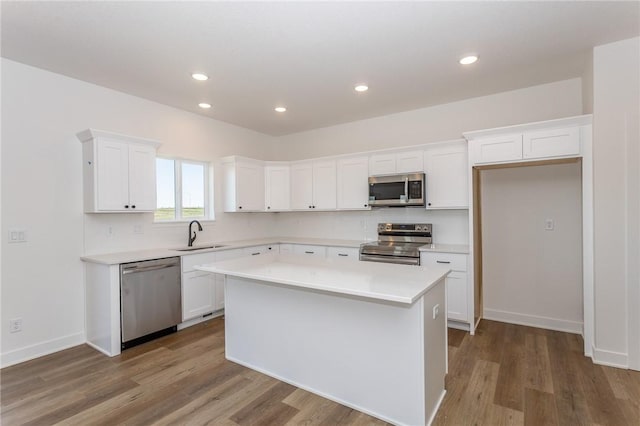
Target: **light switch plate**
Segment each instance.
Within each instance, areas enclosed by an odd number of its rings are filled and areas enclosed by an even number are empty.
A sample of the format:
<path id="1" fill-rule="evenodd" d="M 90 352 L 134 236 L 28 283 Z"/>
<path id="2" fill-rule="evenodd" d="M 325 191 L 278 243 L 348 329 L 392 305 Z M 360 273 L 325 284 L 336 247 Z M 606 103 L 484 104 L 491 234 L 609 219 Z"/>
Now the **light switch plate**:
<path id="1" fill-rule="evenodd" d="M 27 240 L 27 233 L 26 229 L 22 229 L 14 228 L 8 230 L 8 242 L 11 243 L 15 243 L 26 242 Z"/>
<path id="2" fill-rule="evenodd" d="M 545 220 L 545 230 L 551 231 L 554 230 L 554 220 L 549 218 L 548 218 L 546 219 Z"/>

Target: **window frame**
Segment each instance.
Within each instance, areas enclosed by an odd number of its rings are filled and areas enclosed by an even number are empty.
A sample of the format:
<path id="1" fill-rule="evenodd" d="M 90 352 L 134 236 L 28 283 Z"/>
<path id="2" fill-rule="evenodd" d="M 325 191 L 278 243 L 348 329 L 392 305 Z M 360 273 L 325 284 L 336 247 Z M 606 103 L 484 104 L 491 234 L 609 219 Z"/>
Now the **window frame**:
<path id="1" fill-rule="evenodd" d="M 175 214 L 173 219 L 165 220 L 158 220 L 155 215 L 158 207 L 156 202 L 156 207 L 154 210 L 154 224 L 171 224 L 189 222 L 193 220 L 206 221 L 214 221 L 213 194 L 212 195 L 213 183 L 213 172 L 211 162 L 188 159 L 178 157 L 156 156 L 156 160 L 160 159 L 173 161 L 174 169 L 174 197 L 175 205 L 174 210 Z M 185 218 L 181 216 L 183 207 L 182 202 L 182 164 L 198 165 L 203 167 L 203 176 L 204 216 L 192 217 Z M 156 175 L 156 186 L 157 184 L 157 173 Z"/>

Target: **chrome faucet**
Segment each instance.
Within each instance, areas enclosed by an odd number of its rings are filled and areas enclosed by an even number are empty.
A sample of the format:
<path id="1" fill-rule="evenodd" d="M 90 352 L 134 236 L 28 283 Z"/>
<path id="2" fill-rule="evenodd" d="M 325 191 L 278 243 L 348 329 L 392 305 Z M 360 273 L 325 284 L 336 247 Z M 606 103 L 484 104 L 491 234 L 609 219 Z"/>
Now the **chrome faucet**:
<path id="1" fill-rule="evenodd" d="M 192 226 L 195 222 L 198 226 L 198 230 L 200 231 L 204 231 L 201 225 L 197 220 L 194 220 L 190 222 L 189 227 L 188 246 L 191 247 L 193 246 L 193 243 L 196 239 L 197 235 L 195 230 L 192 235 Z"/>

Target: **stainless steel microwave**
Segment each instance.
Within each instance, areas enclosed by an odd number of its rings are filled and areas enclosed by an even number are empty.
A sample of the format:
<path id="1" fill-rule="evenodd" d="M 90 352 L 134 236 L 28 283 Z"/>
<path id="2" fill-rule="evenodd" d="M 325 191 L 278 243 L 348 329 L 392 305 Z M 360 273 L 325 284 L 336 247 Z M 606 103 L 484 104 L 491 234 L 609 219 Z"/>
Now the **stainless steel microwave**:
<path id="1" fill-rule="evenodd" d="M 409 206 L 425 206 L 425 173 L 414 173 L 412 174 L 407 174 L 387 176 L 375 176 L 369 177 L 369 205 L 374 206 L 396 207 Z"/>

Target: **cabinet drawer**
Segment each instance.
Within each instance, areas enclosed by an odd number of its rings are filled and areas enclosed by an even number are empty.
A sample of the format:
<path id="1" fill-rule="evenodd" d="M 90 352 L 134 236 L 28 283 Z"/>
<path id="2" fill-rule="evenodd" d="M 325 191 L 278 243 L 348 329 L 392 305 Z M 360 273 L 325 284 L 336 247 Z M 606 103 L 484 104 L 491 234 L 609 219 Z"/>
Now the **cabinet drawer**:
<path id="1" fill-rule="evenodd" d="M 182 256 L 182 272 L 184 273 L 194 271 L 194 265 L 201 265 L 215 262 L 216 258 L 216 252 L 208 252 L 206 253 L 201 253 Z"/>
<path id="2" fill-rule="evenodd" d="M 351 247 L 327 247 L 327 258 L 335 258 L 347 260 L 352 260 L 357 261 L 359 258 L 359 249 Z"/>
<path id="3" fill-rule="evenodd" d="M 326 247 L 322 246 L 310 245 L 299 245 L 297 244 L 293 246 L 293 252 L 296 254 L 324 257 L 326 256 Z"/>
<path id="4" fill-rule="evenodd" d="M 277 245 L 263 245 L 259 246 L 247 247 L 242 250 L 244 256 L 255 256 L 268 253 L 278 252 Z"/>
<path id="5" fill-rule="evenodd" d="M 421 255 L 421 266 L 442 266 L 450 268 L 453 271 L 467 271 L 467 261 L 468 255 L 464 254 L 428 252 L 423 252 Z"/>
<path id="6" fill-rule="evenodd" d="M 233 249 L 229 250 L 225 250 L 216 252 L 216 261 L 221 261 L 234 259 L 239 258 L 243 256 L 243 250 L 241 249 Z"/>
<path id="7" fill-rule="evenodd" d="M 293 245 L 291 244 L 280 244 L 279 247 L 279 253 L 282 254 L 292 254 L 293 252 Z"/>

